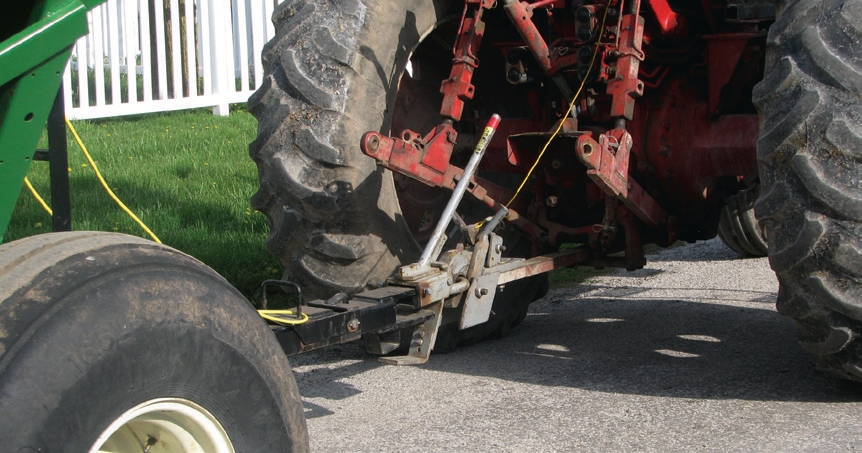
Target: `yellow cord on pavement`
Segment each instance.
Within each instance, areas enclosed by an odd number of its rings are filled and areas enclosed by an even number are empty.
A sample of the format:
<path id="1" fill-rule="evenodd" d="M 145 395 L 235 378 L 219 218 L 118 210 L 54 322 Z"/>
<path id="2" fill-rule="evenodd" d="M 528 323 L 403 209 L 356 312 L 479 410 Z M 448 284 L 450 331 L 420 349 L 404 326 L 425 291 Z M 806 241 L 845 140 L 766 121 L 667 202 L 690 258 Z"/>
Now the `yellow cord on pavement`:
<path id="1" fill-rule="evenodd" d="M 296 313 L 292 310 L 258 310 L 259 315 L 263 318 L 278 324 L 287 325 L 298 325 L 307 322 L 309 318 L 305 313 L 301 313 L 300 319 L 296 319 Z M 287 318 L 276 316 L 281 315 L 291 316 L 293 318 Z"/>
<path id="2" fill-rule="evenodd" d="M 109 187 L 86 148 L 70 121 L 64 117 L 65 123 L 88 161 L 101 184 L 108 194 L 117 204 L 121 209 L 125 212 L 157 243 L 162 243 L 158 237 L 119 199 Z"/>
<path id="3" fill-rule="evenodd" d="M 24 182 L 27 187 L 35 198 L 43 208 L 49 215 L 53 216 L 53 212 L 51 208 L 47 204 L 44 199 L 40 196 L 31 183 L 25 175 Z"/>

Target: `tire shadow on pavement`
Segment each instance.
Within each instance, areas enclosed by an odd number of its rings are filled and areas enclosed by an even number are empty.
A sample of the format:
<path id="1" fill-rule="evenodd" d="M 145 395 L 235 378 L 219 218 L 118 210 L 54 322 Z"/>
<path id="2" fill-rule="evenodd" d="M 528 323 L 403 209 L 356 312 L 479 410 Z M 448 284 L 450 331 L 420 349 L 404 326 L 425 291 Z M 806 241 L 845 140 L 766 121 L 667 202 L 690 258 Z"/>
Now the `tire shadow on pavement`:
<path id="1" fill-rule="evenodd" d="M 809 355 L 797 344 L 794 323 L 771 309 L 757 308 L 762 304 L 729 305 L 670 299 L 625 300 L 616 298 L 589 298 L 559 303 L 539 301 L 523 324 L 504 339 L 486 342 L 445 355 L 432 356 L 427 369 L 475 376 L 481 375 L 537 385 L 564 386 L 602 392 L 686 398 L 773 401 L 846 402 L 862 400 L 862 386 L 838 380 L 815 371 Z"/>

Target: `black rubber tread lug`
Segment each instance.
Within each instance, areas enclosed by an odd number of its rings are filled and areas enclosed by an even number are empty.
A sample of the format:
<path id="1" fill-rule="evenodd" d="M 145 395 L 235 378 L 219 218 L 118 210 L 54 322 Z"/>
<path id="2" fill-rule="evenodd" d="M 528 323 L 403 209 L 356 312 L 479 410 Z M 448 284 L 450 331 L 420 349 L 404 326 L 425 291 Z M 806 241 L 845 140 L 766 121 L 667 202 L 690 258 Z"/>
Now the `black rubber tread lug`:
<path id="1" fill-rule="evenodd" d="M 784 217 L 786 213 L 789 188 L 787 184 L 780 180 L 773 182 L 766 192 L 761 191 L 761 195 L 755 203 L 755 216 L 762 221 L 773 220 Z"/>
<path id="2" fill-rule="evenodd" d="M 746 253 L 745 249 L 741 247 L 737 238 L 734 233 L 732 228 L 729 227 L 728 222 L 724 220 L 728 214 L 722 213 L 722 217 L 719 223 L 718 230 L 718 235 L 722 242 L 738 254 L 745 255 Z"/>
<path id="3" fill-rule="evenodd" d="M 859 132 L 856 127 L 851 126 L 845 119 L 840 118 L 831 122 L 828 127 L 826 133 L 826 139 L 836 148 L 841 150 L 847 156 L 857 161 L 862 161 L 862 133 Z"/>
<path id="4" fill-rule="evenodd" d="M 821 220 L 816 215 L 811 215 L 805 219 L 795 238 L 783 247 L 778 245 L 774 246 L 770 252 L 769 260 L 772 267 L 776 272 L 788 270 L 807 258 L 824 233 L 824 228 Z"/>
<path id="5" fill-rule="evenodd" d="M 297 62 L 297 56 L 295 51 L 291 49 L 287 49 L 282 52 L 280 59 L 282 69 L 287 79 L 288 83 L 305 101 L 322 109 L 332 109 L 335 103 L 334 96 L 330 91 L 322 87 L 313 81 L 310 76 L 303 71 Z"/>
<path id="6" fill-rule="evenodd" d="M 734 251 L 746 257 L 767 257 L 768 247 L 759 224 L 754 213 L 754 200 L 759 192 L 759 185 L 742 191 L 728 199 L 721 212 L 718 232 L 720 239 Z"/>
<path id="7" fill-rule="evenodd" d="M 819 356 L 835 354 L 843 350 L 856 336 L 851 328 L 843 327 L 830 327 L 828 336 L 822 341 L 815 343 L 808 343 L 804 341 L 800 342 L 804 349 L 813 354 Z"/>
<path id="8" fill-rule="evenodd" d="M 334 166 L 345 166 L 346 162 L 341 151 L 319 140 L 308 127 L 299 130 L 296 135 L 295 143 L 304 153 L 310 157 Z"/>
<path id="9" fill-rule="evenodd" d="M 857 282 L 844 278 L 836 278 L 829 275 L 812 275 L 807 282 L 809 287 L 815 296 L 829 307 L 836 311 L 854 319 L 862 319 L 862 308 L 858 305 L 862 298 L 862 286 Z"/>
<path id="10" fill-rule="evenodd" d="M 830 165 L 832 168 L 825 169 L 822 164 L 829 165 L 831 161 L 821 162 L 808 155 L 798 154 L 793 157 L 793 164 L 796 173 L 806 187 L 809 193 L 840 215 L 862 222 L 862 191 L 858 188 L 860 177 L 854 168 L 842 168 L 838 165 Z"/>

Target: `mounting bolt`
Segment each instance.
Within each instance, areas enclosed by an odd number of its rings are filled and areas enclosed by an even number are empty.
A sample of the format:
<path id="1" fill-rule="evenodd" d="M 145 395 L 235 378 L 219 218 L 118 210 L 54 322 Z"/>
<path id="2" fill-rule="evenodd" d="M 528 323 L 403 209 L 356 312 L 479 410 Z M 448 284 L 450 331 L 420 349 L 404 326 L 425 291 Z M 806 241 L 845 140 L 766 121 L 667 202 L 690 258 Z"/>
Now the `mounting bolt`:
<path id="1" fill-rule="evenodd" d="M 422 290 L 422 294 L 425 296 L 430 296 L 431 294 L 431 289 L 426 287 Z"/>
<path id="2" fill-rule="evenodd" d="M 424 344 L 424 340 L 420 338 L 420 339 L 417 340 L 417 344 L 418 346 L 422 346 Z"/>
<path id="3" fill-rule="evenodd" d="M 360 324 L 359 320 L 355 319 L 351 319 L 347 324 L 347 330 L 352 333 L 358 331 Z"/>
<path id="4" fill-rule="evenodd" d="M 561 161 L 557 159 L 554 159 L 551 164 L 553 169 L 559 169 L 561 166 Z"/>
<path id="5" fill-rule="evenodd" d="M 422 338 L 424 338 L 426 336 L 426 332 L 424 331 L 420 331 L 419 333 L 419 337 Z"/>
<path id="6" fill-rule="evenodd" d="M 549 196 L 546 200 L 546 205 L 549 207 L 554 207 L 557 205 L 558 201 L 558 197 L 556 196 Z"/>
<path id="7" fill-rule="evenodd" d="M 476 288 L 475 293 L 476 297 L 478 297 L 480 298 L 488 294 L 489 292 L 490 291 L 486 288 Z"/>
<path id="8" fill-rule="evenodd" d="M 502 253 L 503 249 L 503 248 L 502 244 L 496 244 L 495 247 L 495 253 Z"/>
<path id="9" fill-rule="evenodd" d="M 447 279 L 446 281 L 446 285 L 449 286 L 451 286 L 453 284 L 451 279 Z"/>

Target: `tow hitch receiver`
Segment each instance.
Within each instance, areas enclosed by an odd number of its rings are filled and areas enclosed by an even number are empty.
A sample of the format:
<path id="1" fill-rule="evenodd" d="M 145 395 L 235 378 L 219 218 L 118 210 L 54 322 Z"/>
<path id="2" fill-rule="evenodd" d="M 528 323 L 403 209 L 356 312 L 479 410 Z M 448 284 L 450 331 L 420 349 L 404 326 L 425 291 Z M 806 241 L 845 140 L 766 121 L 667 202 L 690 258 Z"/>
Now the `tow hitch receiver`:
<path id="1" fill-rule="evenodd" d="M 302 306 L 302 313 L 308 316 L 308 320 L 300 324 L 285 326 L 276 326 L 272 328 L 285 352 L 289 356 L 335 344 L 340 344 L 361 339 L 363 335 L 380 332 L 385 332 L 394 328 L 404 329 L 414 325 L 413 318 L 397 314 L 397 304 L 405 302 L 409 303 L 415 292 L 412 288 L 398 287 L 393 286 L 374 289 L 356 295 L 349 299 L 343 292 L 326 301 L 321 300 L 310 302 Z M 416 322 L 424 322 L 423 318 Z M 381 350 L 380 353 L 390 352 Z"/>

